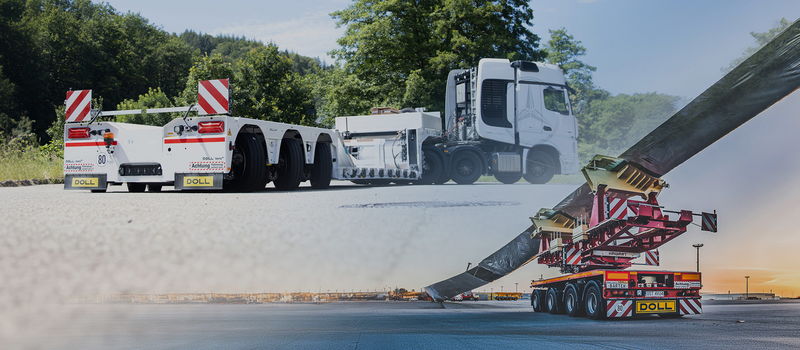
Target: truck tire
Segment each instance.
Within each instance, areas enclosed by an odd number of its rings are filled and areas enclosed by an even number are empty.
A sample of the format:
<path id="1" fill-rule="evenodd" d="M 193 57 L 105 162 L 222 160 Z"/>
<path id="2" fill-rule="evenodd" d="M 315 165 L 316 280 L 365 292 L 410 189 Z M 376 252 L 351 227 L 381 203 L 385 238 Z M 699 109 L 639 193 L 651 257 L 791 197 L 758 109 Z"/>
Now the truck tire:
<path id="1" fill-rule="evenodd" d="M 541 290 L 534 290 L 531 294 L 531 304 L 534 312 L 542 312 L 544 311 L 544 307 L 545 291 Z"/>
<path id="2" fill-rule="evenodd" d="M 461 151 L 454 154 L 451 162 L 450 175 L 453 181 L 459 184 L 471 184 L 477 181 L 483 172 L 483 163 L 479 156 L 475 153 L 470 151 Z"/>
<path id="3" fill-rule="evenodd" d="M 315 149 L 314 164 L 311 172 L 310 179 L 311 187 L 315 189 L 324 189 L 329 187 L 331 180 L 333 163 L 332 165 L 331 145 L 328 143 L 317 142 Z"/>
<path id="4" fill-rule="evenodd" d="M 564 309 L 567 314 L 572 317 L 577 317 L 582 315 L 583 311 L 582 304 L 577 291 L 577 287 L 571 283 L 566 286 L 564 293 Z"/>
<path id="5" fill-rule="evenodd" d="M 507 172 L 503 173 L 499 173 L 499 172 L 494 174 L 495 179 L 504 184 L 513 184 L 517 182 L 521 179 L 522 175 L 521 173 L 509 173 Z"/>
<path id="6" fill-rule="evenodd" d="M 129 192 L 144 192 L 146 188 L 147 185 L 144 183 L 134 183 L 128 182 L 126 184 Z"/>
<path id="7" fill-rule="evenodd" d="M 237 137 L 232 164 L 232 171 L 234 178 L 230 183 L 230 190 L 246 192 L 261 190 L 266 186 L 267 180 L 266 153 L 265 146 L 258 136 L 254 134 L 241 134 Z"/>
<path id="8" fill-rule="evenodd" d="M 433 149 L 423 149 L 423 157 L 422 172 L 419 183 L 427 185 L 436 183 L 436 181 L 440 179 L 444 170 L 444 163 L 443 158 L 437 150 Z"/>
<path id="9" fill-rule="evenodd" d="M 291 138 L 287 138 L 282 141 L 279 158 L 279 166 L 277 178 L 274 180 L 275 188 L 282 190 L 292 190 L 298 188 L 301 181 L 301 177 L 303 173 L 304 161 L 303 148 L 299 140 Z"/>
<path id="10" fill-rule="evenodd" d="M 590 281 L 585 288 L 583 300 L 584 310 L 588 318 L 598 320 L 606 318 L 606 303 L 596 282 Z"/>
<path id="11" fill-rule="evenodd" d="M 148 184 L 147 186 L 148 192 L 161 192 L 162 188 L 162 184 Z"/>
<path id="12" fill-rule="evenodd" d="M 563 304 L 561 300 L 559 291 L 555 288 L 549 288 L 546 293 L 545 308 L 549 313 L 554 314 L 559 314 L 563 313 Z"/>
<path id="13" fill-rule="evenodd" d="M 557 167 L 556 161 L 549 153 L 542 150 L 532 150 L 528 152 L 526 163 L 526 170 L 524 177 L 530 184 L 544 184 L 550 181 L 556 173 Z"/>

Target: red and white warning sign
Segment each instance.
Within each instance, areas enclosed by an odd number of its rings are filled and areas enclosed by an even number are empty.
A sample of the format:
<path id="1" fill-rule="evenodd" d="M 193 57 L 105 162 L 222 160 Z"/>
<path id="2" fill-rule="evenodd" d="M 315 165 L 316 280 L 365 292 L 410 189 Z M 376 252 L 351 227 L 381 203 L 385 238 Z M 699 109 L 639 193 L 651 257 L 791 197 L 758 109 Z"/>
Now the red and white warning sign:
<path id="1" fill-rule="evenodd" d="M 71 90 L 66 92 L 66 98 L 65 102 L 66 108 L 65 118 L 66 122 L 80 122 L 87 118 L 91 111 L 91 106 L 92 90 Z"/>
<path id="2" fill-rule="evenodd" d="M 646 265 L 659 266 L 660 264 L 660 258 L 658 249 L 653 249 L 655 250 L 646 251 L 644 256 L 645 258 L 645 263 Z"/>
<path id="3" fill-rule="evenodd" d="M 198 86 L 198 115 L 228 114 L 230 110 L 229 105 L 230 96 L 229 91 L 229 79 L 218 79 L 216 80 L 209 80 L 199 81 Z"/>

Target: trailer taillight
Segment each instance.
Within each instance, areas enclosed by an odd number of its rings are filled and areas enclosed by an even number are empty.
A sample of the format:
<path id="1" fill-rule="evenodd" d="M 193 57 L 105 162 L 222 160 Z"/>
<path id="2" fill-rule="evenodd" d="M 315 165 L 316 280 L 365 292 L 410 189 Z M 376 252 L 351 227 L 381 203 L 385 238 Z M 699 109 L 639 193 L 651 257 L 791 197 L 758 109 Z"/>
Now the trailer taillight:
<path id="1" fill-rule="evenodd" d="M 89 138 L 90 134 L 90 128 L 88 127 L 78 127 L 74 128 L 69 128 L 68 131 L 68 138 L 73 139 L 78 139 Z"/>
<path id="2" fill-rule="evenodd" d="M 675 280 L 678 281 L 700 281 L 700 273 L 675 273 Z"/>
<path id="3" fill-rule="evenodd" d="M 206 121 L 204 122 L 198 122 L 199 128 L 198 132 L 203 134 L 208 133 L 220 133 L 224 132 L 224 121 Z"/>

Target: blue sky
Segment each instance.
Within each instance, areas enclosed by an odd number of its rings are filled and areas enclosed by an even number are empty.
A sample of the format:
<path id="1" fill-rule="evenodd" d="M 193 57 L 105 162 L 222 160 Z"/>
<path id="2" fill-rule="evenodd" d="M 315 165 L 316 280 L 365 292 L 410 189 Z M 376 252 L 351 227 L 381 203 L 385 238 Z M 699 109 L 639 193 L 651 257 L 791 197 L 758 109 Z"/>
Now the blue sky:
<path id="1" fill-rule="evenodd" d="M 564 27 L 589 49 L 585 61 L 599 68 L 594 77 L 598 84 L 614 93 L 628 93 L 656 91 L 692 98 L 722 76 L 721 69 L 753 43 L 750 32 L 768 30 L 782 17 L 793 20 L 800 16 L 800 1 L 792 0 L 749 1 L 739 0 L 676 0 L 668 1 L 646 0 L 532 0 L 535 17 L 533 31 L 547 39 L 547 30 Z M 286 49 L 329 60 L 325 53 L 337 46 L 336 40 L 343 32 L 327 14 L 350 4 L 348 0 L 249 1 L 243 0 L 212 1 L 208 0 L 181 1 L 131 0 L 110 0 L 110 4 L 122 11 L 138 12 L 167 31 L 178 32 L 189 29 L 215 34 L 223 33 L 241 35 L 267 42 L 271 41 Z"/>

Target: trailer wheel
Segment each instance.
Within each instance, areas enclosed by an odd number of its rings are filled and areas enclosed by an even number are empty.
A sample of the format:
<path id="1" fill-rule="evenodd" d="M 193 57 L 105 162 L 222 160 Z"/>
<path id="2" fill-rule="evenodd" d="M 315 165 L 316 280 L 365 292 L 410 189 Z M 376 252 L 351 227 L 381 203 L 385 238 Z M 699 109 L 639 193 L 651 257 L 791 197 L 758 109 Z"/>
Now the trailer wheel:
<path id="1" fill-rule="evenodd" d="M 513 184 L 517 182 L 521 179 L 522 175 L 521 173 L 509 173 L 507 172 L 503 173 L 499 173 L 499 172 L 494 174 L 494 177 L 500 182 L 504 184 Z"/>
<path id="2" fill-rule="evenodd" d="M 545 184 L 553 178 L 556 172 L 557 167 L 556 160 L 547 152 L 540 150 L 532 150 L 528 152 L 526 163 L 526 172 L 523 177 L 531 184 Z"/>
<path id="3" fill-rule="evenodd" d="M 450 176 L 457 184 L 471 184 L 479 179 L 483 171 L 483 166 L 482 161 L 476 153 L 469 151 L 461 151 L 452 156 Z"/>
<path id="4" fill-rule="evenodd" d="M 606 317 L 606 305 L 605 301 L 602 297 L 600 289 L 596 283 L 593 281 L 588 283 L 585 289 L 583 301 L 584 307 L 587 317 L 598 320 Z"/>
<path id="5" fill-rule="evenodd" d="M 162 188 L 162 184 L 148 184 L 147 187 L 148 191 L 151 192 L 161 192 Z"/>
<path id="6" fill-rule="evenodd" d="M 577 287 L 571 283 L 566 286 L 564 294 L 564 307 L 565 311 L 569 316 L 573 317 L 577 317 L 582 315 L 583 311 L 582 305 L 578 296 Z"/>
<path id="7" fill-rule="evenodd" d="M 310 182 L 312 188 L 319 189 L 329 188 L 331 180 L 333 161 L 332 163 L 331 146 L 329 143 L 317 142 L 315 149 L 314 165 L 311 171 Z"/>
<path id="8" fill-rule="evenodd" d="M 544 311 L 544 307 L 545 291 L 541 290 L 535 290 L 532 292 L 531 299 L 531 304 L 534 312 L 542 312 Z"/>
<path id="9" fill-rule="evenodd" d="M 303 172 L 304 161 L 303 148 L 299 140 L 289 138 L 283 139 L 280 151 L 278 168 L 278 176 L 274 181 L 275 187 L 281 190 L 290 190 L 298 188 Z"/>
<path id="10" fill-rule="evenodd" d="M 90 190 L 92 194 L 93 193 L 105 193 L 107 190 L 107 188 L 103 188 L 105 189 L 94 189 Z"/>
<path id="11" fill-rule="evenodd" d="M 552 314 L 558 314 L 563 313 L 563 305 L 560 299 L 560 295 L 559 291 L 555 288 L 550 288 L 547 290 L 545 302 L 545 307 L 548 312 Z"/>
<path id="12" fill-rule="evenodd" d="M 438 152 L 433 149 L 425 149 L 423 152 L 422 174 L 419 181 L 420 184 L 434 184 L 442 177 L 442 173 L 444 170 L 444 162 L 442 157 Z"/>
<path id="13" fill-rule="evenodd" d="M 234 151 L 232 163 L 232 171 L 234 178 L 231 183 L 232 189 L 236 191 L 243 191 L 247 192 L 263 189 L 266 185 L 267 181 L 266 154 L 265 146 L 255 134 L 240 134 L 236 140 L 236 147 Z"/>
<path id="14" fill-rule="evenodd" d="M 128 182 L 126 184 L 129 192 L 144 192 L 146 188 L 146 184 L 142 183 L 134 183 Z"/>

